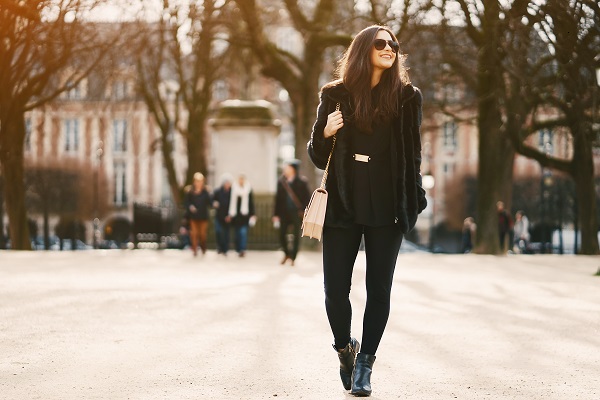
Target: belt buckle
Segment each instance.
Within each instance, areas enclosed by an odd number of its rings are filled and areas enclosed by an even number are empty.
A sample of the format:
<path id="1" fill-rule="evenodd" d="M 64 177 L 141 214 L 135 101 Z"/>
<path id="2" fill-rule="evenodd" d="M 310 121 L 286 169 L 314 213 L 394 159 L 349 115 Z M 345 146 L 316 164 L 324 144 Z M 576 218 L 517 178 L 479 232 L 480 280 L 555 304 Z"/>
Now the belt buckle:
<path id="1" fill-rule="evenodd" d="M 369 156 L 361 154 L 354 154 L 354 159 L 357 161 L 367 163 L 369 162 L 371 158 Z"/>

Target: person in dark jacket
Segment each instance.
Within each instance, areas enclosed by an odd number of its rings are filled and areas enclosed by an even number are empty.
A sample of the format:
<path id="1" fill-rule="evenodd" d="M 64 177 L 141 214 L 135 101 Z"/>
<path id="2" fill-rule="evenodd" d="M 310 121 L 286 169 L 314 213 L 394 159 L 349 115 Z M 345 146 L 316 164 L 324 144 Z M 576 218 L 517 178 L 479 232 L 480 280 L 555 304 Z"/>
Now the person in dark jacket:
<path id="1" fill-rule="evenodd" d="M 215 223 L 215 230 L 217 246 L 217 253 L 220 254 L 227 255 L 229 248 L 231 219 L 228 215 L 229 213 L 231 193 L 232 177 L 228 174 L 223 174 L 221 181 L 221 186 L 214 191 L 213 196 L 213 207 L 216 211 L 214 225 Z"/>
<path id="2" fill-rule="evenodd" d="M 210 202 L 210 195 L 205 185 L 205 179 L 203 173 L 196 172 L 193 177 L 193 184 L 191 189 L 187 194 L 185 200 L 185 208 L 189 219 L 191 246 L 194 256 L 197 255 L 198 244 L 203 254 L 205 255 Z"/>
<path id="3" fill-rule="evenodd" d="M 284 252 L 284 257 L 281 263 L 283 265 L 289 260 L 293 267 L 299 250 L 300 230 L 305 209 L 309 202 L 311 194 L 306 179 L 298 175 L 299 161 L 293 160 L 285 164 L 283 168 L 283 173 L 278 181 L 275 199 L 275 206 L 273 222 L 276 226 L 279 225 L 280 240 L 280 244 Z M 291 248 L 289 248 L 288 235 L 292 235 L 293 239 Z"/>
<path id="4" fill-rule="evenodd" d="M 309 157 L 317 168 L 325 169 L 330 152 L 331 158 L 326 185 L 329 194 L 323 234 L 323 262 L 326 309 L 340 363 L 340 376 L 344 387 L 356 396 L 369 396 L 372 390 L 370 380 L 376 352 L 389 317 L 391 289 L 396 262 L 403 236 L 414 227 L 418 215 L 427 205 L 420 172 L 421 156 L 420 128 L 422 116 L 422 97 L 420 91 L 410 83 L 396 37 L 388 27 L 371 26 L 360 32 L 354 39 L 342 58 L 338 69 L 340 78 L 325 85 L 321 91 L 316 120 L 308 144 Z M 353 267 L 363 235 L 367 262 L 366 279 L 367 298 L 363 320 L 362 350 L 358 341 L 351 336 L 351 304 L 349 298 Z"/>
<path id="5" fill-rule="evenodd" d="M 513 241 L 512 234 L 514 222 L 509 212 L 505 208 L 504 202 L 498 201 L 496 204 L 498 220 L 498 230 L 500 250 L 504 253 L 507 250 L 505 246 L 507 235 L 509 247 L 512 246 Z"/>

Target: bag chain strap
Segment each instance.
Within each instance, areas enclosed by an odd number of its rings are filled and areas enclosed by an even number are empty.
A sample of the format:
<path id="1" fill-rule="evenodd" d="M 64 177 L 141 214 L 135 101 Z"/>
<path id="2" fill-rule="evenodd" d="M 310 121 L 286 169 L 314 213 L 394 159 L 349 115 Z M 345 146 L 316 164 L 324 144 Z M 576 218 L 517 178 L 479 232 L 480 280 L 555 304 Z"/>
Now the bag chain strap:
<path id="1" fill-rule="evenodd" d="M 321 189 L 325 189 L 325 183 L 327 179 L 329 166 L 331 158 L 335 146 L 337 131 L 333 136 L 333 143 L 332 148 L 328 157 L 326 167 L 324 171 L 323 176 L 320 187 Z M 336 103 L 336 111 L 340 111 L 340 103 Z"/>

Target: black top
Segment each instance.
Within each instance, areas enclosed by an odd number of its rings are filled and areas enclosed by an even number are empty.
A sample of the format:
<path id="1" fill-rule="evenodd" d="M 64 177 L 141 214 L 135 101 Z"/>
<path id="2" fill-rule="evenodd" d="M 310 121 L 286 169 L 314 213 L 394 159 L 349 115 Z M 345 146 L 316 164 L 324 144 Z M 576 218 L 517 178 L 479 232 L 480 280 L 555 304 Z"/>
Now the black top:
<path id="1" fill-rule="evenodd" d="M 210 195 L 204 187 L 200 192 L 196 193 L 193 189 L 187 194 L 186 199 L 185 205 L 186 209 L 186 213 L 189 219 L 194 220 L 207 220 L 209 217 Z M 191 204 L 195 206 L 196 212 L 191 212 L 189 208 Z"/>
<path id="2" fill-rule="evenodd" d="M 395 223 L 394 203 L 392 186 L 392 163 L 390 150 L 391 142 L 391 123 L 379 120 L 375 117 L 373 121 L 371 134 L 367 134 L 357 130 L 353 139 L 353 152 L 370 157 L 368 163 L 354 160 L 353 189 L 355 216 L 355 223 L 370 226 L 383 226 Z M 379 85 L 372 89 L 372 98 L 374 109 L 377 105 Z"/>
<path id="3" fill-rule="evenodd" d="M 391 125 L 387 123 L 373 123 L 373 134 L 368 134 L 356 131 L 354 139 L 353 152 L 371 157 L 368 163 L 354 160 L 353 189 L 355 216 L 355 223 L 370 226 L 383 226 L 395 223 L 392 177 L 392 165 L 390 149 L 391 141 Z"/>

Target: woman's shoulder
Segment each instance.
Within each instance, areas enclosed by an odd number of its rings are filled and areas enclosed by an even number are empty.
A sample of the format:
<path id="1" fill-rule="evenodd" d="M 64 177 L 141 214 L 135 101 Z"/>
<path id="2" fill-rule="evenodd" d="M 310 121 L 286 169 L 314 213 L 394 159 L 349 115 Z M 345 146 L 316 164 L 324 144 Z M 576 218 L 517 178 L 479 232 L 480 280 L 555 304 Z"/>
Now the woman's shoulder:
<path id="1" fill-rule="evenodd" d="M 334 100 L 338 101 L 349 95 L 349 92 L 341 79 L 339 79 L 330 82 L 324 85 L 321 89 L 320 93 L 322 97 L 329 97 Z"/>
<path id="2" fill-rule="evenodd" d="M 337 79 L 329 82 L 322 86 L 321 91 L 322 92 L 329 92 L 333 90 L 338 90 L 341 88 L 345 88 L 342 80 L 341 79 Z"/>
<path id="3" fill-rule="evenodd" d="M 399 93 L 400 99 L 402 103 L 411 100 L 415 100 L 420 102 L 422 98 L 421 92 L 419 88 L 411 83 L 406 84 L 401 86 Z"/>

